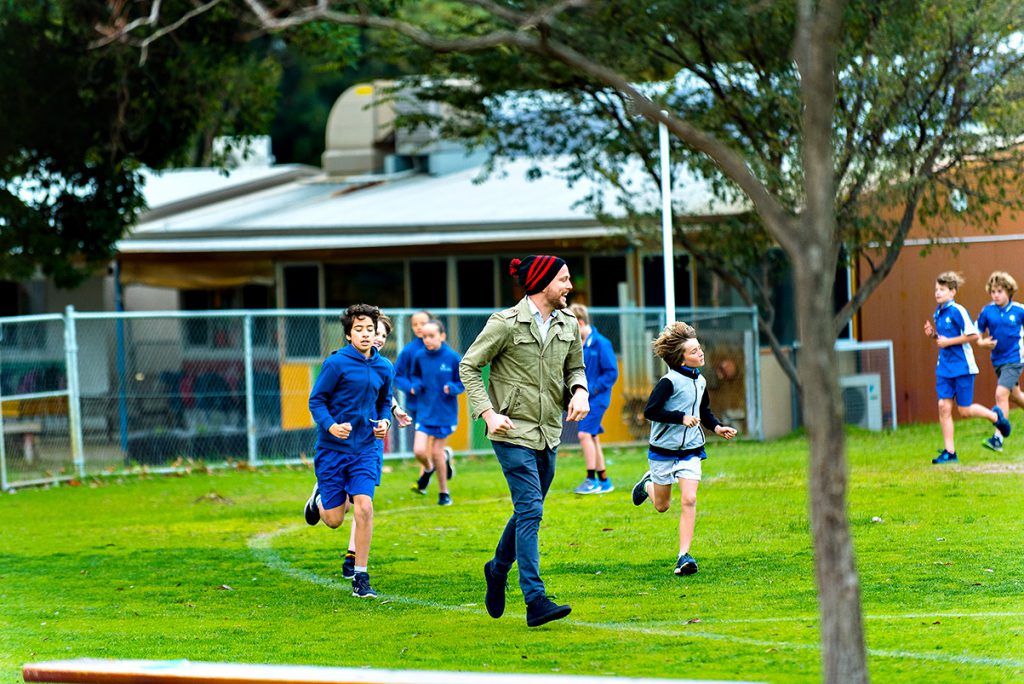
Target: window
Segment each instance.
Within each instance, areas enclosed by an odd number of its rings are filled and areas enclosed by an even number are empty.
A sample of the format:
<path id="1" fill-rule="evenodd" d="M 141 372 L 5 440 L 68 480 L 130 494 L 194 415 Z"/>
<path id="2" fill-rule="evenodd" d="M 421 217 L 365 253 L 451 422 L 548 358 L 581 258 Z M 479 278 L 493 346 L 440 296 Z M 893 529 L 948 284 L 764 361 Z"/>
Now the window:
<path id="1" fill-rule="evenodd" d="M 447 284 L 447 261 L 432 261 L 411 261 L 409 265 L 410 277 L 410 291 L 411 295 L 410 304 L 413 308 L 444 308 L 448 307 Z"/>
<path id="2" fill-rule="evenodd" d="M 284 306 L 288 309 L 320 309 L 319 280 L 319 267 L 314 265 L 296 265 L 283 267 L 284 295 Z M 285 321 L 285 338 L 286 356 L 291 357 L 320 357 L 320 318 L 315 316 L 287 317 Z"/>
<path id="3" fill-rule="evenodd" d="M 461 260 L 457 262 L 457 270 L 458 306 L 466 308 L 493 308 L 495 304 L 494 271 L 494 262 L 491 258 L 483 260 Z"/>
<path id="4" fill-rule="evenodd" d="M 619 294 L 619 284 L 627 282 L 627 271 L 626 260 L 624 256 L 591 256 L 590 261 L 590 279 L 589 306 L 620 307 Z"/>
<path id="5" fill-rule="evenodd" d="M 644 305 L 648 307 L 665 306 L 663 260 L 661 255 L 643 257 L 643 271 Z M 677 307 L 689 307 L 691 303 L 691 296 L 689 262 L 688 256 L 676 254 L 674 260 L 675 298 Z"/>
<path id="6" fill-rule="evenodd" d="M 341 311 L 352 304 L 366 303 L 378 306 L 384 309 L 404 306 L 404 275 L 402 262 L 355 262 L 340 264 L 324 264 L 325 298 L 325 307 Z"/>

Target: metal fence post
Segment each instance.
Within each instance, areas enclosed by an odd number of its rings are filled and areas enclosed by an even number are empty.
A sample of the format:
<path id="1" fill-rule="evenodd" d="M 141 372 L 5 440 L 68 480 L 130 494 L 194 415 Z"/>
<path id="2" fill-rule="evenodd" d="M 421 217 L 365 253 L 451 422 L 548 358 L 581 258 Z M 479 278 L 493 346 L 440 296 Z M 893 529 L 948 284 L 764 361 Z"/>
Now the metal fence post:
<path id="1" fill-rule="evenodd" d="M 253 328 L 252 315 L 248 313 L 243 318 L 244 370 L 246 392 L 245 396 L 246 416 L 247 451 L 249 463 L 254 466 L 259 465 L 259 456 L 257 450 L 257 441 L 254 390 L 254 379 Z"/>
<path id="2" fill-rule="evenodd" d="M 81 400 L 77 332 L 74 306 L 68 305 L 65 311 L 64 323 L 65 327 L 65 345 L 68 398 L 68 414 L 70 438 L 73 461 L 77 468 L 79 477 L 84 478 L 85 474 L 85 467 L 83 445 L 83 429 L 81 415 Z"/>
<path id="3" fill-rule="evenodd" d="M 6 461 L 6 436 L 4 430 L 4 423 L 2 407 L 3 405 L 3 391 L 2 378 L 3 374 L 2 351 L 2 346 L 0 346 L 0 492 L 6 492 L 8 489 L 7 466 Z M 0 342 L 3 342 L 3 325 L 0 325 Z"/>

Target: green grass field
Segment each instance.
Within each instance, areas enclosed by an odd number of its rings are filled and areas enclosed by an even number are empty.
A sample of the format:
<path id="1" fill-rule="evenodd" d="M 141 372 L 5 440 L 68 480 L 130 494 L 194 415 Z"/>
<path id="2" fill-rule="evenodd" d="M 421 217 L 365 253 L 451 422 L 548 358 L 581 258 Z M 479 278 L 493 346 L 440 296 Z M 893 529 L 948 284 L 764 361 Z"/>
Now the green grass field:
<path id="1" fill-rule="evenodd" d="M 550 591 L 574 607 L 569 619 L 529 631 L 513 571 L 506 616 L 496 621 L 485 615 L 481 569 L 511 508 L 494 458 L 462 459 L 452 488 L 455 505 L 444 509 L 408 489 L 415 473 L 409 464 L 396 464 L 376 496 L 377 522 L 370 568 L 378 601 L 354 599 L 339 572 L 349 529 L 307 528 L 300 513 L 313 478 L 310 469 L 275 469 L 107 480 L 0 495 L 0 681 L 17 682 L 25 662 L 76 657 L 174 659 L 410 668 L 803 682 L 820 680 L 819 636 L 806 487 L 806 443 L 795 437 L 769 444 L 712 442 L 700 492 L 695 546 L 701 572 L 687 579 L 674 576 L 678 506 L 659 516 L 650 505 L 632 507 L 628 490 L 647 464 L 642 450 L 610 451 L 616 493 L 581 498 L 570 493 L 583 474 L 579 452 L 566 451 L 560 459 L 541 534 L 542 573 Z M 1003 455 L 981 449 L 982 424 L 959 423 L 961 466 L 931 466 L 938 426 L 909 427 L 891 435 L 851 434 L 851 523 L 856 545 L 872 677 L 876 682 L 1024 682 L 1024 448 L 1012 437 Z"/>

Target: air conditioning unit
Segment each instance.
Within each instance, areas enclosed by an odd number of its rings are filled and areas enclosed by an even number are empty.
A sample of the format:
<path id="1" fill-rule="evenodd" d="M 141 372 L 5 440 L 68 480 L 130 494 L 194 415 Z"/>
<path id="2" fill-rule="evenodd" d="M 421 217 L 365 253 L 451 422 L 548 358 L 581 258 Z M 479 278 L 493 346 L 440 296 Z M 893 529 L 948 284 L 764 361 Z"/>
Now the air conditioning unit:
<path id="1" fill-rule="evenodd" d="M 870 430 L 879 431 L 883 429 L 883 422 L 881 392 L 881 382 L 879 374 L 858 374 L 840 377 L 840 384 L 844 406 L 845 422 Z"/>

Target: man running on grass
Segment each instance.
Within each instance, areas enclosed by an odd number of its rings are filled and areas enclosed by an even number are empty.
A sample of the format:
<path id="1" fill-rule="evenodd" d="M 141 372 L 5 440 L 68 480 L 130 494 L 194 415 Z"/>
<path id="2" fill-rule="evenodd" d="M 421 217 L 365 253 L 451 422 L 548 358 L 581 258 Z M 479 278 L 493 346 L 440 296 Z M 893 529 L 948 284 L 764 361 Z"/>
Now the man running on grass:
<path id="1" fill-rule="evenodd" d="M 566 297 L 572 289 L 568 267 L 562 259 L 552 256 L 530 256 L 512 261 L 511 271 L 527 295 L 514 307 L 493 314 L 460 363 L 460 374 L 467 392 L 474 419 L 483 418 L 512 496 L 514 511 L 501 536 L 492 559 L 484 565 L 487 612 L 496 619 L 504 613 L 507 575 L 513 563 L 518 563 L 520 585 L 527 605 L 527 625 L 533 627 L 567 616 L 571 606 L 552 602 L 539 575 L 538 533 L 543 513 L 543 503 L 554 476 L 556 452 L 561 436 L 563 410 L 567 411 L 566 420 L 579 421 L 590 412 L 580 333 L 577 320 L 567 309 Z M 485 390 L 481 370 L 490 364 L 489 386 Z"/>

